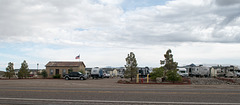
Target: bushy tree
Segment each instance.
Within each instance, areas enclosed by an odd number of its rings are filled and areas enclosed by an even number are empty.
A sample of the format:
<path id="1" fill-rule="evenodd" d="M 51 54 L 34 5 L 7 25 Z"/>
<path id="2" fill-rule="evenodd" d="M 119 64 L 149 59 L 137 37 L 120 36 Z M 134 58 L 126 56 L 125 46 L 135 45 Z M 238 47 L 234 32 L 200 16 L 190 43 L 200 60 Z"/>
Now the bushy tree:
<path id="1" fill-rule="evenodd" d="M 14 74 L 14 69 L 13 65 L 14 65 L 11 61 L 10 63 L 9 61 L 8 66 L 6 69 L 5 76 L 9 78 L 10 79 Z"/>
<path id="2" fill-rule="evenodd" d="M 163 77 L 164 69 L 163 67 L 158 67 L 160 68 L 154 68 L 152 73 L 150 73 L 150 77 L 151 76 L 150 78 L 153 80 L 156 80 L 156 78 L 161 77 Z"/>
<path id="3" fill-rule="evenodd" d="M 43 78 L 47 78 L 48 75 L 46 70 L 43 70 L 41 74 Z"/>
<path id="4" fill-rule="evenodd" d="M 172 81 L 174 83 L 176 81 L 181 81 L 182 79 L 182 78 L 177 72 L 177 70 L 168 70 L 167 73 L 167 80 Z"/>
<path id="5" fill-rule="evenodd" d="M 138 71 L 137 65 L 137 61 L 135 57 L 135 54 L 132 52 L 130 52 L 130 55 L 129 53 L 126 59 L 125 58 L 126 62 L 126 66 L 125 64 L 126 70 L 124 74 L 125 77 L 127 78 L 131 78 L 131 82 L 133 77 L 134 78 L 137 74 L 137 69 Z"/>
<path id="6" fill-rule="evenodd" d="M 30 73 L 29 70 L 27 62 L 26 63 L 25 59 L 21 65 L 21 67 L 18 73 L 18 77 L 21 78 L 25 77 L 26 79 L 28 77 Z"/>

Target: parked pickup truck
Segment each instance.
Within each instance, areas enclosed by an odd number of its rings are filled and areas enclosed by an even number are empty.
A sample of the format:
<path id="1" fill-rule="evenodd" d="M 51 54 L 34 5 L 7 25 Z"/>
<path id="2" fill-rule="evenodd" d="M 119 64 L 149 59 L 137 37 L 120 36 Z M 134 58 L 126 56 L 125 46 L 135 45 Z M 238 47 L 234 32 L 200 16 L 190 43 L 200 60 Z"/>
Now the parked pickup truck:
<path id="1" fill-rule="evenodd" d="M 87 78 L 88 77 L 80 72 L 71 72 L 70 74 L 67 74 L 63 77 L 67 80 L 74 79 L 86 80 Z"/>

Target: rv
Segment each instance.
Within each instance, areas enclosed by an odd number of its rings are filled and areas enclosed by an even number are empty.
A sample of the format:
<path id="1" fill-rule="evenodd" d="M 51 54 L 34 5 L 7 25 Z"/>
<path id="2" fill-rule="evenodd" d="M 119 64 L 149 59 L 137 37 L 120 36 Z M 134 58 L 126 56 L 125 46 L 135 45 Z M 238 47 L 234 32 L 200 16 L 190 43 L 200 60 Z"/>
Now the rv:
<path id="1" fill-rule="evenodd" d="M 188 77 L 188 73 L 186 68 L 177 68 L 178 71 L 177 72 L 180 76 L 184 77 Z"/>
<path id="2" fill-rule="evenodd" d="M 236 70 L 235 73 L 238 78 L 240 77 L 240 70 Z"/>
<path id="3" fill-rule="evenodd" d="M 237 71 L 239 71 L 238 67 L 230 65 L 231 66 L 223 66 L 219 65 L 221 66 L 213 66 L 212 69 L 216 71 L 216 76 L 219 77 L 235 77 L 239 76 L 239 72 Z"/>
<path id="4" fill-rule="evenodd" d="M 102 69 L 98 67 L 93 67 L 95 68 L 92 68 L 91 72 L 91 76 L 94 80 L 94 78 L 98 79 L 99 78 L 103 78 L 104 77 L 103 72 L 103 70 Z"/>
<path id="5" fill-rule="evenodd" d="M 150 70 L 149 67 L 140 67 L 139 66 L 138 71 L 140 77 L 147 77 L 148 74 L 150 74 Z"/>
<path id="6" fill-rule="evenodd" d="M 198 66 L 188 67 L 186 68 L 188 73 L 189 73 L 189 76 L 194 77 L 192 76 L 201 77 L 209 77 L 210 75 L 210 71 L 209 67 L 205 67 L 205 66 L 200 65 Z"/>

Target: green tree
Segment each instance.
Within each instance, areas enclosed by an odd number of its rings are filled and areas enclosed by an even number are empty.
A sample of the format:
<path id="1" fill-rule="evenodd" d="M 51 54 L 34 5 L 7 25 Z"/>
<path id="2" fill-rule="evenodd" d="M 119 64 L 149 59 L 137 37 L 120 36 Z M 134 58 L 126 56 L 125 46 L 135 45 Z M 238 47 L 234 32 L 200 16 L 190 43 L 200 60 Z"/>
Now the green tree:
<path id="1" fill-rule="evenodd" d="M 132 78 L 136 76 L 138 68 L 137 67 L 137 61 L 135 57 L 135 54 L 132 52 L 130 52 L 130 55 L 129 53 L 126 59 L 125 58 L 126 62 L 126 66 L 125 64 L 126 70 L 124 74 L 125 77 L 127 78 L 131 78 L 131 82 L 132 80 Z"/>
<path id="2" fill-rule="evenodd" d="M 48 75 L 46 70 L 43 70 L 41 74 L 43 77 L 43 78 L 47 78 Z"/>
<path id="3" fill-rule="evenodd" d="M 156 80 L 156 78 L 161 77 L 163 77 L 164 69 L 163 67 L 158 67 L 160 68 L 154 68 L 152 73 L 150 73 L 150 75 L 151 77 L 150 76 L 151 79 Z"/>
<path id="4" fill-rule="evenodd" d="M 181 81 L 182 79 L 182 78 L 177 72 L 177 70 L 168 70 L 167 73 L 167 80 L 172 81 L 174 83 L 176 81 Z"/>
<path id="5" fill-rule="evenodd" d="M 14 74 L 14 69 L 13 65 L 14 65 L 11 61 L 10 63 L 9 61 L 8 66 L 6 69 L 5 76 L 9 78 L 10 79 Z"/>
<path id="6" fill-rule="evenodd" d="M 160 64 L 162 65 L 165 64 L 164 67 L 165 71 L 164 72 L 164 78 L 166 78 L 165 75 L 166 77 L 166 72 L 169 70 L 176 70 L 177 68 L 178 63 L 176 62 L 174 62 L 173 57 L 174 56 L 170 53 L 172 53 L 171 49 L 168 49 L 166 53 L 165 55 L 164 53 L 165 60 L 160 60 Z"/>
<path id="7" fill-rule="evenodd" d="M 25 59 L 21 65 L 21 67 L 18 73 L 18 77 L 21 78 L 25 77 L 26 79 L 28 77 L 30 73 L 29 70 L 27 62 L 26 63 Z"/>

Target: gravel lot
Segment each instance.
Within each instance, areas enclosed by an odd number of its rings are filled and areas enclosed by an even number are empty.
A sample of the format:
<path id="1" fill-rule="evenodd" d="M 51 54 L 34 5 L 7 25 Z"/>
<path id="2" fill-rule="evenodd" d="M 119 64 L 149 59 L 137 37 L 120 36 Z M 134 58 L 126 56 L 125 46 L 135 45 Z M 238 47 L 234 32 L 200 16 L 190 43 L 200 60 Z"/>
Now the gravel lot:
<path id="1" fill-rule="evenodd" d="M 240 88 L 240 85 L 229 83 L 219 80 L 212 78 L 191 78 L 192 85 L 169 85 L 149 84 L 120 84 L 116 82 L 122 78 L 103 78 L 105 79 L 92 80 L 94 79 L 80 80 L 74 80 L 54 79 L 25 79 L 5 80 L 1 80 L 0 78 L 0 86 L 23 87 L 27 87 L 25 86 L 32 87 L 50 87 L 67 88 L 65 87 L 74 88 L 93 88 L 97 87 L 108 88 L 152 88 L 205 88 L 203 87 L 210 88 Z"/>
<path id="2" fill-rule="evenodd" d="M 216 78 L 190 78 L 192 85 L 240 85 L 239 82 L 240 84 L 240 79 L 236 78 L 233 78 L 231 79 L 237 82 L 235 83 L 227 81 L 220 80 Z"/>

